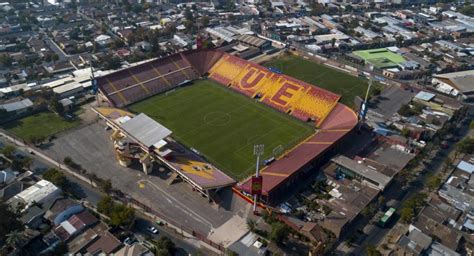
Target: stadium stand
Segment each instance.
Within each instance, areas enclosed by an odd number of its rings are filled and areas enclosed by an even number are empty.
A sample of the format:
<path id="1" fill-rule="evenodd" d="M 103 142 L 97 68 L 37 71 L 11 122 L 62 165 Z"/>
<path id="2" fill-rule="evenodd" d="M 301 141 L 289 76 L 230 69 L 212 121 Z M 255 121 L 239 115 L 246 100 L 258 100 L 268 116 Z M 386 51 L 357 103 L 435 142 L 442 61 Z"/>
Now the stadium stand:
<path id="1" fill-rule="evenodd" d="M 223 53 L 218 51 L 210 50 L 201 50 L 197 51 L 191 51 L 183 53 L 182 55 L 184 55 L 188 62 L 193 66 L 195 70 L 199 72 L 200 75 L 205 75 L 217 61 L 221 58 Z"/>
<path id="2" fill-rule="evenodd" d="M 209 77 L 217 82 L 227 86 L 241 73 L 248 64 L 248 62 L 234 56 L 226 54 L 215 63 L 212 67 L 209 73 L 210 73 Z"/>
<path id="3" fill-rule="evenodd" d="M 119 107 L 125 106 L 161 92 L 174 88 L 178 86 L 185 81 L 197 79 L 200 75 L 183 55 L 177 54 L 160 59 L 157 59 L 115 72 L 102 77 L 97 78 L 99 91 L 108 98 L 112 105 Z"/>
<path id="4" fill-rule="evenodd" d="M 228 54 L 224 54 L 214 65 L 210 70 L 209 78 L 223 85 L 229 86 L 233 89 L 250 97 L 257 97 L 264 103 L 283 112 L 288 113 L 295 117 L 304 121 L 314 121 L 317 126 L 321 125 L 324 120 L 331 111 L 336 105 L 340 97 L 339 95 L 333 93 L 285 75 L 274 73 L 264 67 L 244 60 Z"/>

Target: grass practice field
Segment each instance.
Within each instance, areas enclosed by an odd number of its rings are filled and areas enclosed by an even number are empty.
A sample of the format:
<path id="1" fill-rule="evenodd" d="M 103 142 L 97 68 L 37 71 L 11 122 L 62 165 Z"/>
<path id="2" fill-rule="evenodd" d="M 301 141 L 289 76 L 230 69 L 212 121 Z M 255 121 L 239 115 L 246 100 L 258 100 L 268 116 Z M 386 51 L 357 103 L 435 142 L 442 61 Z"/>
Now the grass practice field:
<path id="1" fill-rule="evenodd" d="M 353 52 L 355 56 L 356 55 L 362 58 L 367 62 L 371 63 L 373 65 L 378 68 L 385 68 L 394 66 L 405 61 L 404 57 L 398 54 L 394 53 L 390 51 L 386 48 L 377 48 L 379 49 L 362 50 Z"/>
<path id="2" fill-rule="evenodd" d="M 53 113 L 49 112 L 42 112 L 34 115 L 28 116 L 2 125 L 2 128 L 25 140 L 28 140 L 33 137 L 41 137 L 46 138 L 57 133 L 70 129 L 80 124 L 80 120 L 68 121 L 57 115 Z"/>
<path id="3" fill-rule="evenodd" d="M 155 96 L 130 106 L 131 110 L 138 113 L 143 112 L 149 116 L 173 131 L 173 137 L 187 146 L 197 149 L 210 161 L 218 167 L 233 177 L 240 180 L 248 176 L 254 172 L 255 164 L 255 158 L 253 154 L 253 144 L 265 144 L 264 160 L 273 155 L 273 149 L 281 145 L 287 150 L 303 140 L 314 132 L 314 128 L 289 116 L 228 89 L 209 80 L 199 80 L 188 86 Z M 280 155 L 283 151 L 275 150 Z"/>
<path id="4" fill-rule="evenodd" d="M 332 68 L 292 55 L 285 55 L 265 63 L 264 66 L 277 68 L 285 74 L 338 94 L 342 95 L 340 102 L 351 107 L 354 105 L 353 101 L 356 96 L 364 97 L 368 85 L 368 81 L 336 70 Z"/>

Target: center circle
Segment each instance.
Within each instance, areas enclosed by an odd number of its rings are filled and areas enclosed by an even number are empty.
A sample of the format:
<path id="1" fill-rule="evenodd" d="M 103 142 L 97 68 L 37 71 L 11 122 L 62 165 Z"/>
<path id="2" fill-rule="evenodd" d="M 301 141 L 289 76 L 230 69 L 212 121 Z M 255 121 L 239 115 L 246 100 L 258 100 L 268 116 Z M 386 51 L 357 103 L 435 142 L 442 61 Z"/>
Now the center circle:
<path id="1" fill-rule="evenodd" d="M 209 125 L 214 126 L 224 126 L 228 124 L 231 120 L 231 118 L 230 114 L 224 112 L 216 111 L 215 112 L 211 112 L 207 113 L 204 117 L 204 122 Z"/>

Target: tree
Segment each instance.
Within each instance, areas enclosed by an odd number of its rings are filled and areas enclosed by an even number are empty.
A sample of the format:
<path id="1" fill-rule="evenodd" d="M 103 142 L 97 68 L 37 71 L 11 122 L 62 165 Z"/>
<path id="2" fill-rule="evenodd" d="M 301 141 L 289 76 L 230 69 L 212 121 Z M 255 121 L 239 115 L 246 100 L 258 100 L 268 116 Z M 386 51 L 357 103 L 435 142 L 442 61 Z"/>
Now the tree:
<path id="1" fill-rule="evenodd" d="M 269 238 L 273 241 L 277 243 L 281 243 L 287 236 L 289 234 L 289 230 L 287 226 L 284 224 L 280 222 L 276 221 L 277 222 L 272 223 L 271 227 L 272 227 Z"/>
<path id="2" fill-rule="evenodd" d="M 1 54 L 0 57 L 0 66 L 8 67 L 12 67 L 11 66 L 13 62 L 13 58 L 7 54 Z"/>
<path id="3" fill-rule="evenodd" d="M 206 15 L 201 18 L 201 22 L 203 27 L 207 27 L 209 25 L 210 21 L 210 20 L 209 16 Z"/>
<path id="4" fill-rule="evenodd" d="M 67 190 L 68 181 L 63 172 L 53 168 L 50 168 L 42 175 L 44 179 L 49 181 L 51 182 L 63 190 Z"/>
<path id="5" fill-rule="evenodd" d="M 248 229 L 252 232 L 254 232 L 256 228 L 256 223 L 257 225 L 256 221 L 252 219 L 248 219 L 247 221 L 247 225 Z"/>
<path id="6" fill-rule="evenodd" d="M 117 49 L 123 47 L 124 45 L 123 41 L 117 39 L 113 41 L 110 47 L 112 49 Z"/>
<path id="7" fill-rule="evenodd" d="M 236 8 L 235 4 L 233 0 L 228 0 L 226 4 L 225 5 L 225 9 L 228 11 L 232 11 Z"/>
<path id="8" fill-rule="evenodd" d="M 115 204 L 111 211 L 109 216 L 110 218 L 110 222 L 109 222 L 111 226 L 118 227 L 118 226 L 127 227 L 131 225 L 134 219 L 134 212 L 135 212 L 133 208 L 126 206 L 122 204 Z"/>
<path id="9" fill-rule="evenodd" d="M 406 223 L 410 223 L 414 215 L 413 209 L 408 207 L 405 207 L 401 209 L 400 219 L 401 217 L 402 222 Z"/>
<path id="10" fill-rule="evenodd" d="M 67 156 L 68 157 L 65 157 L 63 161 L 66 166 L 71 167 L 74 163 L 71 157 Z"/>
<path id="11" fill-rule="evenodd" d="M 104 58 L 104 69 L 108 70 L 112 69 L 116 69 L 120 68 L 121 64 L 121 59 L 115 56 L 109 56 Z"/>
<path id="12" fill-rule="evenodd" d="M 21 230 L 22 226 L 21 222 L 19 222 L 17 218 L 19 217 L 16 212 L 11 211 L 11 210 L 7 205 L 2 202 L 0 202 L 0 241 L 4 241 L 9 233 L 10 233 L 17 230 Z"/>
<path id="13" fill-rule="evenodd" d="M 472 122 L 471 120 L 469 127 L 471 128 L 469 129 L 474 129 L 474 120 Z"/>
<path id="14" fill-rule="evenodd" d="M 134 219 L 134 213 L 135 213 L 134 209 L 125 205 L 119 203 L 115 203 L 112 198 L 113 197 L 108 196 L 104 196 L 97 204 L 97 209 L 99 212 L 104 214 L 110 218 L 109 223 L 111 226 L 118 227 L 118 226 L 127 227 L 131 225 Z"/>
<path id="15" fill-rule="evenodd" d="M 470 137 L 465 139 L 458 143 L 457 148 L 459 152 L 466 154 L 472 154 L 474 151 L 474 137 Z"/>
<path id="16" fill-rule="evenodd" d="M 331 47 L 334 48 L 335 46 L 336 40 L 337 42 L 336 38 L 332 37 L 334 38 L 331 38 Z"/>
<path id="17" fill-rule="evenodd" d="M 469 16 L 474 17 L 474 5 L 466 5 L 462 7 L 459 11 L 460 12 L 465 15 Z"/>
<path id="18" fill-rule="evenodd" d="M 402 47 L 403 45 L 403 37 L 399 36 L 397 36 L 395 37 L 396 41 L 396 45 L 399 47 Z"/>
<path id="19" fill-rule="evenodd" d="M 164 255 L 162 256 L 169 255 L 173 255 L 176 249 L 175 245 L 168 237 L 162 236 L 156 242 L 156 251 L 155 255 Z"/>
<path id="20" fill-rule="evenodd" d="M 315 16 L 321 16 L 319 15 L 324 14 L 324 5 L 321 4 L 315 1 L 312 5 L 311 8 L 311 14 Z"/>
<path id="21" fill-rule="evenodd" d="M 7 145 L 2 149 L 1 153 L 7 157 L 10 158 L 12 157 L 16 150 L 17 149 L 13 146 L 11 145 Z"/>
<path id="22" fill-rule="evenodd" d="M 427 179 L 427 183 L 426 184 L 429 190 L 432 191 L 438 188 L 440 185 L 442 181 L 440 176 L 438 175 L 434 175 L 436 176 L 431 176 Z"/>
<path id="23" fill-rule="evenodd" d="M 406 138 L 410 137 L 411 131 L 409 129 L 405 128 L 403 128 L 401 132 L 402 136 L 406 137 Z"/>
<path id="24" fill-rule="evenodd" d="M 59 60 L 59 56 L 57 54 L 53 54 L 52 57 L 52 61 L 55 62 Z"/>
<path id="25" fill-rule="evenodd" d="M 9 115 L 7 110 L 6 110 L 2 108 L 1 110 L 0 108 L 0 119 L 5 120 L 8 116 Z"/>
<path id="26" fill-rule="evenodd" d="M 103 196 L 99 202 L 98 201 L 97 208 L 98 212 L 102 213 L 108 216 L 114 206 L 114 203 L 111 197 L 109 196 Z"/>
<path id="27" fill-rule="evenodd" d="M 112 192 L 112 183 L 110 179 L 106 179 L 108 180 L 102 180 L 100 184 L 100 186 L 103 192 L 107 194 L 110 194 L 108 193 Z"/>
<path id="28" fill-rule="evenodd" d="M 57 256 L 62 255 L 66 255 L 68 252 L 68 248 L 67 244 L 61 241 L 53 248 L 53 250 L 47 253 L 44 254 L 46 255 Z"/>
<path id="29" fill-rule="evenodd" d="M 6 235 L 6 239 L 5 241 L 7 245 L 16 249 L 18 249 L 23 238 L 22 233 L 17 230 L 14 230 L 12 231 Z"/>
<path id="30" fill-rule="evenodd" d="M 405 105 L 402 105 L 398 111 L 398 115 L 399 114 L 406 117 L 412 116 L 414 113 L 413 111 L 408 104 L 403 104 Z"/>
<path id="31" fill-rule="evenodd" d="M 190 21 L 194 21 L 194 17 L 192 12 L 190 8 L 186 8 L 184 13 L 184 17 L 188 20 Z"/>
<path id="32" fill-rule="evenodd" d="M 33 162 L 33 158 L 29 157 L 25 157 L 20 161 L 22 168 L 29 169 L 30 169 L 31 166 Z"/>
<path id="33" fill-rule="evenodd" d="M 447 170 L 451 169 L 453 166 L 454 160 L 450 157 L 448 156 L 444 161 L 444 166 L 445 164 L 444 168 Z"/>
<path id="34" fill-rule="evenodd" d="M 376 248 L 374 245 L 370 244 L 368 244 L 366 248 L 366 252 L 368 256 L 378 256 L 382 255 Z"/>

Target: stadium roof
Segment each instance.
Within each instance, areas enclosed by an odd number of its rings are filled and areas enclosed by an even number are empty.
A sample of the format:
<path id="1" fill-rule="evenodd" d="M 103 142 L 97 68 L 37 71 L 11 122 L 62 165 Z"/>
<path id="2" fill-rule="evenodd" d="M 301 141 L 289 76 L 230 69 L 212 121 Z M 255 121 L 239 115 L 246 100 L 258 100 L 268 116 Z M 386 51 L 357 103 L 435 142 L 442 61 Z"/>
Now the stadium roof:
<path id="1" fill-rule="evenodd" d="M 151 147 L 153 145 L 157 143 L 161 140 L 169 136 L 172 132 L 168 129 L 162 125 L 152 119 L 145 114 L 141 113 L 123 124 L 121 126 L 123 130 L 140 143 L 147 147 Z"/>

